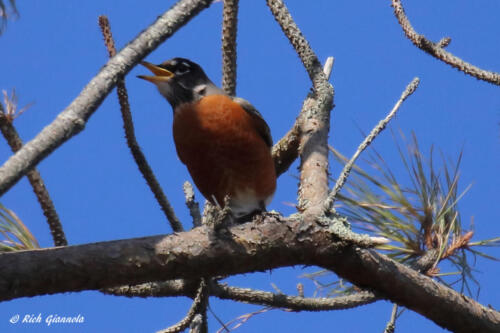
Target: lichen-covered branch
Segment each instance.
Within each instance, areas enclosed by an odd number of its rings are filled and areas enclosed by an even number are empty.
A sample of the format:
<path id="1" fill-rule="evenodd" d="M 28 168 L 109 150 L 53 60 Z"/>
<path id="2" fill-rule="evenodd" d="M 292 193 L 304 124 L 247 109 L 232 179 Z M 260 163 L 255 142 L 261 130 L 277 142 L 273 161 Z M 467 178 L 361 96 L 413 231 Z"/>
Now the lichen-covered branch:
<path id="1" fill-rule="evenodd" d="M 437 43 L 435 43 L 429 40 L 423 35 L 416 32 L 405 13 L 401 0 L 392 0 L 392 6 L 394 9 L 394 13 L 406 36 L 416 46 L 427 53 L 436 58 L 465 73 L 479 79 L 496 85 L 500 85 L 500 74 L 482 69 L 462 60 L 444 49 L 452 40 L 448 37 L 444 38 Z"/>
<path id="2" fill-rule="evenodd" d="M 160 17 L 150 26 L 143 31 L 106 64 L 81 92 L 78 97 L 32 140 L 27 143 L 14 155 L 9 158 L 0 169 L 0 196 L 9 189 L 24 175 L 52 152 L 69 139 L 83 130 L 87 121 L 116 84 L 119 77 L 125 75 L 140 61 L 202 10 L 210 5 L 213 0 L 181 0 Z"/>
<path id="3" fill-rule="evenodd" d="M 0 300 L 7 300 L 15 298 L 72 291 L 93 290 L 127 284 L 136 284 L 152 281 L 176 279 L 187 279 L 194 280 L 203 277 L 238 274 L 296 265 L 315 265 L 331 270 L 361 288 L 372 290 L 382 297 L 419 313 L 448 329 L 457 332 L 498 332 L 500 328 L 500 313 L 479 304 L 473 300 L 452 290 L 409 268 L 373 251 L 348 245 L 334 236 L 328 225 L 310 224 L 304 229 L 303 219 L 287 219 L 268 214 L 260 224 L 249 223 L 228 228 L 223 236 L 204 226 L 186 232 L 165 236 L 158 236 L 56 248 L 0 254 L 0 267 L 4 267 L 0 276 Z"/>
<path id="4" fill-rule="evenodd" d="M 222 88 L 228 95 L 235 96 L 236 92 L 237 62 L 237 46 L 236 42 L 237 32 L 237 19 L 239 4 L 239 0 L 223 0 L 223 11 L 222 34 Z"/>
<path id="5" fill-rule="evenodd" d="M 210 286 L 210 296 L 214 296 L 222 299 L 244 302 L 252 304 L 269 306 L 277 308 L 284 308 L 296 311 L 324 311 L 348 309 L 372 303 L 380 299 L 370 292 L 364 291 L 355 294 L 330 298 L 311 298 L 300 296 L 293 296 L 252 289 L 229 286 L 224 284 L 212 283 Z M 192 297 L 196 287 L 194 282 L 183 280 L 174 280 L 172 281 L 153 282 L 132 286 L 124 286 L 112 288 L 103 291 L 104 293 L 118 296 L 137 297 L 152 297 L 183 296 Z"/>
<path id="6" fill-rule="evenodd" d="M 301 122 L 302 118 L 300 115 L 304 114 L 309 110 L 304 107 L 311 105 L 304 100 L 303 106 L 293 126 L 272 148 L 272 156 L 274 161 L 276 173 L 278 176 L 287 171 L 291 164 L 298 158 L 301 135 Z M 327 79 L 328 79 L 331 73 L 334 61 L 334 57 L 329 57 L 325 62 L 323 70 Z M 306 100 L 314 97 L 310 93 L 306 98 Z"/>
<path id="7" fill-rule="evenodd" d="M 65 246 L 68 244 L 59 216 L 57 212 L 43 180 L 39 172 L 36 168 L 34 168 L 25 173 L 31 185 L 44 214 L 46 218 L 55 246 Z M 0 130 L 14 153 L 18 151 L 24 145 L 13 124 L 13 119 L 10 119 L 7 114 L 6 115 L 0 102 Z"/>
<path id="8" fill-rule="evenodd" d="M 322 205 L 328 194 L 328 148 L 327 144 L 330 119 L 330 112 L 333 107 L 333 98 L 334 94 L 333 87 L 328 82 L 322 66 L 316 55 L 292 18 L 287 8 L 281 0 L 267 0 L 267 4 L 279 25 L 299 56 L 313 84 L 313 92 L 305 101 L 303 107 L 306 111 L 300 115 L 300 134 L 299 153 L 301 157 L 301 168 L 299 195 L 299 210 L 311 216 L 322 214 Z"/>
<path id="9" fill-rule="evenodd" d="M 155 197 L 171 226 L 174 232 L 184 231 L 182 225 L 176 215 L 172 206 L 167 198 L 153 172 L 136 139 L 134 127 L 128 99 L 128 95 L 125 83 L 124 77 L 120 76 L 117 81 L 117 92 L 127 144 L 136 163 L 142 175 Z M 116 51 L 109 22 L 106 16 L 99 16 L 99 23 L 110 58 L 116 56 Z"/>

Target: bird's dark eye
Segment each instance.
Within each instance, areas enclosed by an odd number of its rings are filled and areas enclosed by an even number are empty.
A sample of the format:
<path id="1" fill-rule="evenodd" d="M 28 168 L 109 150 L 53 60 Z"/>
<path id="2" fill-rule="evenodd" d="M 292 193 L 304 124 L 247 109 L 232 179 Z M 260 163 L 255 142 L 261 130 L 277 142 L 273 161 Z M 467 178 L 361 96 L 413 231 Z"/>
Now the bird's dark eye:
<path id="1" fill-rule="evenodd" d="M 175 72 L 176 75 L 181 75 L 186 73 L 189 72 L 191 68 L 190 65 L 184 62 L 181 62 L 178 66 Z"/>

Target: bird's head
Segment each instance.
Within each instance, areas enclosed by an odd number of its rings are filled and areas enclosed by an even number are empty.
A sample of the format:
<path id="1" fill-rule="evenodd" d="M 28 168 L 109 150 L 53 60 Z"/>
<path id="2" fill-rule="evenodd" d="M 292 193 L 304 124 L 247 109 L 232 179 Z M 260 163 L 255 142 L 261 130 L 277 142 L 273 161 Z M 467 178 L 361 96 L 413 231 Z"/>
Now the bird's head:
<path id="1" fill-rule="evenodd" d="M 195 102 L 205 96 L 213 94 L 223 94 L 222 90 L 215 86 L 199 65 L 185 58 L 174 58 L 157 65 L 146 62 L 141 62 L 141 64 L 150 70 L 155 75 L 151 76 L 139 75 L 138 77 L 153 83 L 156 85 L 161 95 L 165 97 L 174 109 L 181 104 Z"/>

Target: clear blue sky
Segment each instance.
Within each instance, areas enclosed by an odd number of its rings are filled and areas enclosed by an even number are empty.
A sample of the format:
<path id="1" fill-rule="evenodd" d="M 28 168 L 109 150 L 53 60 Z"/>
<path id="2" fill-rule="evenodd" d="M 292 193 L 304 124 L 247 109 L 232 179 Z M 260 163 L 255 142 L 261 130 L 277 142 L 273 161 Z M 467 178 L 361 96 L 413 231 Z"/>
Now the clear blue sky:
<path id="1" fill-rule="evenodd" d="M 329 143 L 350 156 L 362 139 L 359 129 L 367 133 L 390 109 L 406 85 L 417 75 L 422 82 L 416 93 L 407 100 L 393 125 L 408 135 L 414 130 L 424 151 L 433 144 L 453 160 L 464 147 L 460 189 L 473 182 L 473 187 L 459 205 L 465 226 L 474 218 L 475 240 L 500 236 L 500 213 L 495 205 L 500 197 L 500 88 L 469 77 L 432 58 L 414 47 L 404 36 L 387 1 L 287 1 L 290 11 L 322 61 L 332 55 L 336 59 L 331 80 L 336 91 Z M 122 47 L 168 8 L 174 1 L 123 1 L 118 2 L 100 1 L 80 1 L 18 2 L 20 18 L 10 23 L 1 37 L 0 89 L 16 88 L 21 104 L 36 103 L 14 123 L 25 141 L 31 139 L 74 99 L 108 59 L 97 24 L 97 16 L 108 14 L 118 49 Z M 43 161 L 39 166 L 62 220 L 70 245 L 169 233 L 170 229 L 135 165 L 125 143 L 116 95 L 113 91 L 91 118 L 85 130 Z M 290 128 L 311 85 L 300 61 L 274 21 L 264 1 L 241 1 L 238 43 L 238 95 L 251 101 L 267 119 L 276 141 Z M 188 299 L 130 299 L 106 296 L 94 291 L 21 299 L 0 303 L 0 332 L 151 332 L 168 326 L 183 317 L 189 306 Z M 417 30 L 433 40 L 446 36 L 453 37 L 448 50 L 482 68 L 500 71 L 500 35 L 498 29 L 499 1 L 439 1 L 421 0 L 406 3 L 407 13 Z M 186 228 L 190 227 L 189 216 L 183 202 L 182 183 L 190 177 L 176 155 L 171 135 L 172 113 L 170 107 L 151 85 L 134 77 L 146 71 L 136 67 L 126 79 L 138 139 L 159 180 Z M 381 302 L 353 310 L 316 313 L 291 313 L 275 310 L 251 319 L 237 332 L 317 332 L 329 327 L 337 332 L 382 332 L 390 315 L 391 303 Z M 218 2 L 202 13 L 149 56 L 146 60 L 155 63 L 177 56 L 187 57 L 201 64 L 214 82 L 220 83 L 220 26 L 222 3 Z M 50 234 L 35 198 L 26 180 L 22 180 L 0 200 L 21 217 L 44 247 L 51 246 Z M 294 294 L 297 282 L 305 282 L 307 295 L 311 295 L 315 287 L 298 276 L 317 269 L 297 267 L 231 278 L 233 285 L 271 290 L 270 283 L 275 283 L 281 290 Z M 476 267 L 481 289 L 479 301 L 500 309 L 499 264 L 478 258 Z M 11 316 L 28 314 L 85 316 L 85 324 L 72 326 L 12 325 L 8 321 Z M 276 196 L 270 208 L 289 214 L 296 199 L 297 169 L 293 166 L 279 181 Z M 438 332 L 443 331 L 425 318 L 407 311 L 398 322 L 398 332 Z M 211 309 L 225 322 L 259 307 L 211 299 Z M 391 165 L 401 166 L 389 132 L 384 132 L 373 145 Z M 0 158 L 3 163 L 10 155 L 10 149 L 0 139 Z M 216 331 L 220 325 L 210 316 L 210 332 Z M 492 248 L 487 253 L 500 257 L 500 249 Z M 339 171 L 337 166 L 331 171 L 335 177 Z"/>

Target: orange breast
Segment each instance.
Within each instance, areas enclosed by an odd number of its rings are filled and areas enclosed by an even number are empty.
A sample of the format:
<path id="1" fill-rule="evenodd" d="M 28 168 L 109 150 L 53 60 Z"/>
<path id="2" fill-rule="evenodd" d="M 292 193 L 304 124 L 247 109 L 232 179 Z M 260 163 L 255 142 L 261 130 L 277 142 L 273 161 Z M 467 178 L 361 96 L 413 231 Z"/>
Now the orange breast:
<path id="1" fill-rule="evenodd" d="M 196 185 L 202 194 L 213 203 L 213 196 L 222 207 L 225 195 L 230 195 L 233 200 L 238 196 L 242 200 L 256 200 L 265 201 L 274 193 L 276 185 L 276 176 L 274 166 L 269 148 L 256 129 L 256 124 L 250 115 L 238 104 L 232 101 L 229 97 L 221 95 L 212 95 L 203 98 L 196 103 L 184 106 L 175 112 L 173 126 L 173 133 L 177 151 L 180 159 L 187 167 Z"/>

